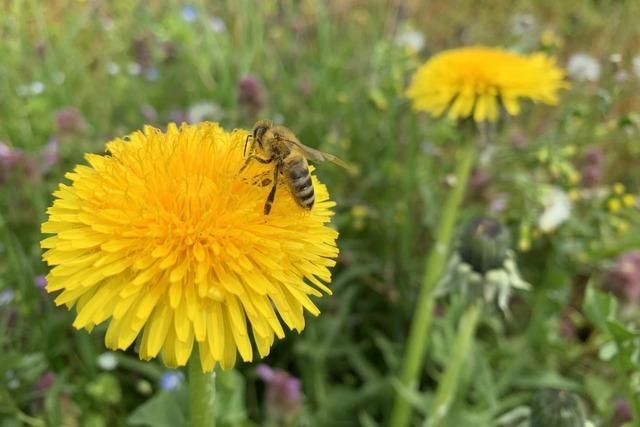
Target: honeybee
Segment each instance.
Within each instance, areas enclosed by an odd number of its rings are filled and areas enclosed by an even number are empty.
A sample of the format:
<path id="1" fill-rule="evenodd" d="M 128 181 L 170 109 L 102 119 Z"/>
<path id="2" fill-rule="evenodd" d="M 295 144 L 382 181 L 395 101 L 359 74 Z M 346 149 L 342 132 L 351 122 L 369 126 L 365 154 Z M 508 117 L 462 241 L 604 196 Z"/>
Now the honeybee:
<path id="1" fill-rule="evenodd" d="M 264 206 L 264 214 L 269 215 L 273 204 L 279 179 L 284 179 L 294 199 L 299 206 L 307 210 L 312 209 L 315 201 L 315 195 L 307 160 L 322 161 L 327 160 L 350 171 L 350 166 L 335 156 L 303 145 L 291 130 L 283 126 L 275 125 L 271 120 L 258 120 L 254 126 L 251 135 L 247 136 L 244 149 L 246 154 L 247 143 L 249 143 L 249 154 L 241 168 L 240 173 L 248 166 L 251 161 L 256 161 L 263 164 L 274 164 L 272 180 L 265 180 L 272 185 Z"/>

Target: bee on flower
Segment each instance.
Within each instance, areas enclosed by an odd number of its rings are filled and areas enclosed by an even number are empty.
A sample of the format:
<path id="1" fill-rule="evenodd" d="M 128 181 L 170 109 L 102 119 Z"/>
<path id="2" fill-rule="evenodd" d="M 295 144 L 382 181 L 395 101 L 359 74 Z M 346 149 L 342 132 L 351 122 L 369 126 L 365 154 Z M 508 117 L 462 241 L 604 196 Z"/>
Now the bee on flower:
<path id="1" fill-rule="evenodd" d="M 282 197 L 276 198 L 270 216 L 263 215 L 263 205 L 269 189 L 252 183 L 251 171 L 239 172 L 244 161 L 243 148 L 249 132 L 242 130 L 226 132 L 218 124 L 206 122 L 195 125 L 169 125 L 166 132 L 150 127 L 107 143 L 107 155 L 86 155 L 87 165 L 80 165 L 66 175 L 70 182 L 59 185 L 41 231 L 50 235 L 41 242 L 45 260 L 51 269 L 46 278 L 48 293 L 58 292 L 55 302 L 77 311 L 73 327 L 91 330 L 97 325 L 108 322 L 105 343 L 109 349 L 128 349 L 137 339 L 140 359 L 151 359 L 160 354 L 168 367 L 184 366 L 197 345 L 202 371 L 211 371 L 217 362 L 225 369 L 234 366 L 237 353 L 247 362 L 254 358 L 253 341 L 261 358 L 268 354 L 275 339 L 286 336 L 283 326 L 300 332 L 305 326 L 304 312 L 320 313 L 311 299 L 332 291 L 326 285 L 331 279 L 330 267 L 335 265 L 337 232 L 328 226 L 334 205 L 325 186 L 312 176 L 316 196 L 313 209 L 303 210 L 283 187 Z"/>

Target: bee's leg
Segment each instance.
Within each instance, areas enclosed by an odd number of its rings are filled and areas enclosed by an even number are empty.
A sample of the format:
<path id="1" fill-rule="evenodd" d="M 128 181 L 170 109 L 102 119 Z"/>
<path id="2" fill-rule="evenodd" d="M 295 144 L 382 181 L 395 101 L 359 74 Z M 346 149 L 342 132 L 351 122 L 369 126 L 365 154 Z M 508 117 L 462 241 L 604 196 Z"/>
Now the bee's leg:
<path id="1" fill-rule="evenodd" d="M 279 174 L 281 169 L 279 165 L 274 168 L 274 172 L 273 185 L 264 205 L 264 214 L 267 215 L 270 213 L 275 197 L 278 181 Z"/>
<path id="2" fill-rule="evenodd" d="M 259 163 L 266 164 L 270 163 L 273 161 L 273 157 L 266 159 L 261 158 L 252 154 L 253 155 L 248 156 L 242 166 L 240 170 L 241 173 L 248 165 L 251 160 L 255 160 L 259 162 Z"/>

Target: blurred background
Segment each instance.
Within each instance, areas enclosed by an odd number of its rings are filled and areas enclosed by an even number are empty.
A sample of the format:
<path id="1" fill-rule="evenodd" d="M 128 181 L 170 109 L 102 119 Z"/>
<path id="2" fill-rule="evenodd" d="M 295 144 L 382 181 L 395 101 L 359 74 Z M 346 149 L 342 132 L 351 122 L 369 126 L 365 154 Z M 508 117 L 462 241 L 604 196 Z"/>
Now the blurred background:
<path id="1" fill-rule="evenodd" d="M 544 51 L 557 57 L 572 83 L 557 106 L 527 105 L 520 116 L 503 120 L 471 176 L 460 224 L 482 214 L 496 217 L 508 228 L 522 275 L 533 289 L 513 294 L 509 317 L 497 310 L 483 314 L 447 426 L 524 426 L 532 392 L 549 387 L 574 391 L 596 426 L 630 425 L 632 397 L 640 387 L 638 317 L 640 297 L 640 215 L 637 198 L 640 187 L 640 2 L 631 0 L 537 1 L 478 0 L 388 1 L 144 1 L 0 0 L 0 426 L 179 426 L 185 423 L 183 372 L 164 368 L 158 361 L 141 363 L 134 351 L 111 353 L 104 349 L 104 327 L 89 333 L 71 328 L 73 314 L 55 306 L 43 288 L 46 268 L 41 260 L 40 229 L 54 189 L 86 152 L 103 153 L 105 142 L 150 124 L 163 128 L 170 122 L 218 121 L 227 129 L 251 128 L 256 118 L 270 118 L 291 128 L 305 144 L 337 155 L 358 166 L 354 177 L 325 164 L 317 168 L 336 202 L 341 253 L 331 286 L 335 294 L 317 301 L 323 314 L 309 319 L 303 333 L 278 342 L 267 359 L 218 375 L 219 425 L 377 426 L 385 421 L 398 388 L 396 380 L 427 252 L 431 246 L 442 201 L 450 190 L 458 140 L 454 124 L 414 112 L 403 94 L 412 72 L 430 56 L 447 48 L 481 44 L 523 52 Z M 419 391 L 410 396 L 417 423 L 421 423 L 449 354 L 461 309 L 454 299 L 439 302 Z"/>

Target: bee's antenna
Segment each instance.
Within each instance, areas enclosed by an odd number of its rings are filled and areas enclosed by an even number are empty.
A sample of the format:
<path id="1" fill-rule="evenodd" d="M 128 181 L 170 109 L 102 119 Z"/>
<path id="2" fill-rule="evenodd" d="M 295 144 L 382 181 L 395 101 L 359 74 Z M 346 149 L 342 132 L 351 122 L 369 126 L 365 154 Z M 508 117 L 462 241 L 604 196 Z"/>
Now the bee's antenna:
<path id="1" fill-rule="evenodd" d="M 248 136 L 246 137 L 244 146 L 243 151 L 243 157 L 246 157 L 246 148 L 248 143 L 249 137 L 250 139 L 252 135 L 248 134 L 250 135 L 246 135 Z"/>

